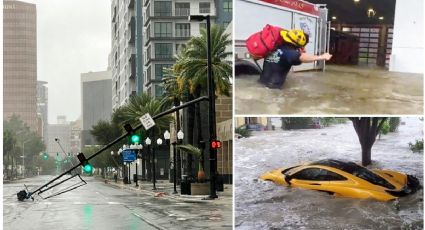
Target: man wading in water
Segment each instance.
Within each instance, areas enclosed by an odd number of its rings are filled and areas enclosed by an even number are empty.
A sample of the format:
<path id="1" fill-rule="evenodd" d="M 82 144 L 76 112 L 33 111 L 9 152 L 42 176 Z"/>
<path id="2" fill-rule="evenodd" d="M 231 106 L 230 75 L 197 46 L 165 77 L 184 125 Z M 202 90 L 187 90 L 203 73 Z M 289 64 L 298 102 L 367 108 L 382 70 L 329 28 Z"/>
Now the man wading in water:
<path id="1" fill-rule="evenodd" d="M 280 34 L 284 41 L 275 51 L 271 53 L 264 59 L 263 70 L 260 76 L 259 82 L 263 84 L 269 88 L 276 89 L 281 89 L 286 79 L 287 75 L 289 71 L 293 65 L 300 65 L 301 63 L 305 63 L 322 60 L 328 60 L 333 56 L 328 53 L 323 54 L 318 56 L 308 54 L 304 52 L 304 48 L 308 43 L 309 36 L 301 30 L 295 29 L 290 31 L 284 30 L 281 31 Z"/>

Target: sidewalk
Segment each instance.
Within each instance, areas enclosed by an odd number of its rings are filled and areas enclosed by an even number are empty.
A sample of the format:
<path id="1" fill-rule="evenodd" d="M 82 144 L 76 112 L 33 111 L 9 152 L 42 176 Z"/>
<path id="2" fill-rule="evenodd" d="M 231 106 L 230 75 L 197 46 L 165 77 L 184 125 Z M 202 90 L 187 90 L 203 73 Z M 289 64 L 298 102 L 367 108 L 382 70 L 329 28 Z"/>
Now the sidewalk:
<path id="1" fill-rule="evenodd" d="M 121 178 L 117 183 L 112 179 L 96 178 L 102 181 L 107 181 L 108 185 L 119 187 L 123 189 L 126 189 L 158 197 L 166 198 L 181 202 L 194 203 L 207 203 L 211 202 L 218 203 L 223 203 L 232 204 L 233 190 L 233 185 L 229 184 L 224 184 L 224 192 L 217 192 L 218 198 L 213 200 L 207 200 L 208 195 L 184 195 L 180 194 L 180 187 L 181 186 L 177 185 L 177 194 L 173 194 L 174 188 L 174 184 L 169 182 L 168 180 L 158 180 L 156 183 L 156 190 L 153 190 L 153 186 L 152 182 L 146 181 L 138 181 L 138 187 L 136 187 L 134 181 L 130 184 L 124 184 Z"/>

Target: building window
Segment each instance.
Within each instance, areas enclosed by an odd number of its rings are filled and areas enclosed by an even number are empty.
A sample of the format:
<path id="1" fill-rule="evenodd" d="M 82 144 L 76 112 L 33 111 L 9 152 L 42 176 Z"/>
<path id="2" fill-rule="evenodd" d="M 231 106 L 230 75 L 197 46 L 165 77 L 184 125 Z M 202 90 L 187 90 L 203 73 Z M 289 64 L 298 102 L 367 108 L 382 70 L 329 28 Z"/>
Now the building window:
<path id="1" fill-rule="evenodd" d="M 175 12 L 176 10 L 175 15 L 178 16 L 189 16 L 190 14 L 190 3 L 175 3 Z"/>
<path id="2" fill-rule="evenodd" d="M 172 16 L 172 2 L 170 1 L 155 1 L 154 4 L 154 16 Z"/>
<path id="3" fill-rule="evenodd" d="M 155 64 L 155 80 L 162 80 L 163 77 L 166 72 L 166 69 L 168 69 L 173 65 L 171 64 Z"/>
<path id="4" fill-rule="evenodd" d="M 210 13 L 210 3 L 208 2 L 201 2 L 200 1 L 199 6 L 200 13 L 204 14 L 205 13 Z"/>
<path id="5" fill-rule="evenodd" d="M 159 97 L 163 96 L 163 87 L 162 87 L 159 85 L 155 85 L 155 97 Z"/>
<path id="6" fill-rule="evenodd" d="M 224 0 L 223 4 L 223 8 L 224 12 L 232 12 L 232 1 L 230 0 Z"/>
<path id="7" fill-rule="evenodd" d="M 150 82 L 151 80 L 151 66 L 149 66 L 146 73 L 147 77 L 147 82 Z"/>
<path id="8" fill-rule="evenodd" d="M 157 37 L 172 37 L 172 23 L 170 22 L 155 22 L 154 27 L 154 36 Z"/>
<path id="9" fill-rule="evenodd" d="M 150 61 L 152 56 L 151 55 L 151 47 L 150 45 L 147 49 L 147 56 L 146 54 L 147 58 L 146 56 L 148 62 L 149 61 Z"/>
<path id="10" fill-rule="evenodd" d="M 190 23 L 176 23 L 175 26 L 176 37 L 190 37 Z"/>
<path id="11" fill-rule="evenodd" d="M 156 43 L 155 46 L 155 58 L 163 59 L 166 58 L 172 58 L 172 50 L 173 48 L 172 43 Z"/>

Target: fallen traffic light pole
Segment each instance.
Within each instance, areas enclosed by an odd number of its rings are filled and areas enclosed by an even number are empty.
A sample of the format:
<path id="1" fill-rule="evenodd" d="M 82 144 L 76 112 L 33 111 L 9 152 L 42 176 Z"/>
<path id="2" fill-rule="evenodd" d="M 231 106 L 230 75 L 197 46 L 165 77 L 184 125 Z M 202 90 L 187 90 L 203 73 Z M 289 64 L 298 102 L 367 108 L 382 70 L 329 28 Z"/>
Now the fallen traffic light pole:
<path id="1" fill-rule="evenodd" d="M 27 188 L 17 193 L 17 197 L 19 201 L 23 201 L 26 199 L 34 199 L 32 195 L 39 195 L 49 190 L 69 180 L 78 176 L 81 182 L 64 189 L 54 194 L 47 197 L 41 197 L 45 199 L 65 193 L 87 184 L 81 177 L 78 173 L 72 176 L 71 172 L 80 166 L 84 166 L 92 159 L 104 151 L 111 147 L 131 134 L 127 129 L 127 134 L 124 134 L 108 144 L 86 159 L 83 153 L 80 153 L 78 156 L 80 163 L 46 183 L 32 192 L 28 191 Z M 166 111 L 160 113 L 152 117 L 153 120 L 157 119 L 181 109 L 202 101 L 209 101 L 209 98 L 207 96 L 203 96 L 176 107 L 174 107 Z M 71 174 L 71 177 L 65 179 L 54 184 L 53 183 L 61 178 L 67 174 Z M 132 130 L 130 131 L 136 131 L 142 128 L 144 124 L 140 124 Z"/>

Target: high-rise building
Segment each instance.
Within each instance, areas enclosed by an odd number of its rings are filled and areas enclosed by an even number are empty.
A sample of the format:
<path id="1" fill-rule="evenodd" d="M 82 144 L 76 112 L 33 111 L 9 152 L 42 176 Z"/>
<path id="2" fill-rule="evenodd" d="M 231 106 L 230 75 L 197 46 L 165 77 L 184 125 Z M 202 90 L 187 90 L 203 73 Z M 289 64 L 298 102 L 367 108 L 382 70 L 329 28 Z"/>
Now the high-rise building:
<path id="1" fill-rule="evenodd" d="M 111 26 L 112 36 L 111 53 L 109 58 L 113 59 L 108 62 L 112 64 L 110 67 L 112 72 L 112 95 L 113 109 L 121 106 L 128 102 L 130 96 L 136 94 L 136 50 L 135 48 L 136 32 L 135 0 L 112 0 L 111 12 L 112 16 L 112 22 Z"/>
<path id="2" fill-rule="evenodd" d="M 14 114 L 18 115 L 33 131 L 37 131 L 39 126 L 37 116 L 37 103 L 36 99 L 37 93 L 37 45 L 36 12 L 36 5 L 19 1 L 13 1 L 5 0 L 3 8 L 3 63 L 4 67 L 3 88 L 3 119 L 7 119 Z"/>
<path id="3" fill-rule="evenodd" d="M 66 121 L 66 116 L 58 116 L 57 119 L 57 124 L 49 124 L 47 134 L 48 132 L 47 139 L 47 153 L 51 156 L 56 156 L 57 152 L 61 156 L 63 156 L 63 151 L 64 149 L 65 153 L 66 153 L 70 152 L 71 148 L 71 143 L 70 145 L 71 137 L 71 128 L 70 124 Z M 63 150 L 61 148 L 60 146 L 61 145 L 63 149 Z M 60 144 L 60 145 L 59 146 L 58 141 Z"/>
<path id="4" fill-rule="evenodd" d="M 47 82 L 43 81 L 37 81 L 37 98 L 36 96 L 37 104 L 37 114 L 41 121 L 42 138 L 45 140 L 47 136 L 48 115 L 48 87 L 46 86 Z M 47 144 L 47 142 L 44 143 Z"/>
<path id="5" fill-rule="evenodd" d="M 71 131 L 70 148 L 70 152 L 73 153 L 77 153 L 81 152 L 81 140 L 82 124 L 82 120 L 83 119 L 79 118 L 75 121 L 70 123 Z"/>
<path id="6" fill-rule="evenodd" d="M 82 111 L 82 123 L 81 144 L 81 148 L 87 145 L 96 145 L 96 142 L 90 133 L 92 126 L 96 124 L 100 120 L 109 120 L 112 113 L 112 94 L 111 90 L 112 85 L 111 76 L 111 71 L 102 71 L 98 72 L 81 73 Z"/>
<path id="7" fill-rule="evenodd" d="M 144 21 L 145 34 L 144 68 L 144 91 L 155 97 L 163 95 L 163 90 L 161 84 L 165 69 L 171 67 L 175 61 L 174 57 L 182 46 L 183 48 L 192 36 L 198 36 L 200 33 L 200 29 L 206 27 L 206 22 L 188 22 L 188 15 L 210 15 L 212 20 L 215 21 L 217 17 L 216 9 L 214 0 L 188 1 L 173 0 L 169 1 L 165 1 L 145 0 L 144 5 L 144 10 L 145 14 Z"/>

